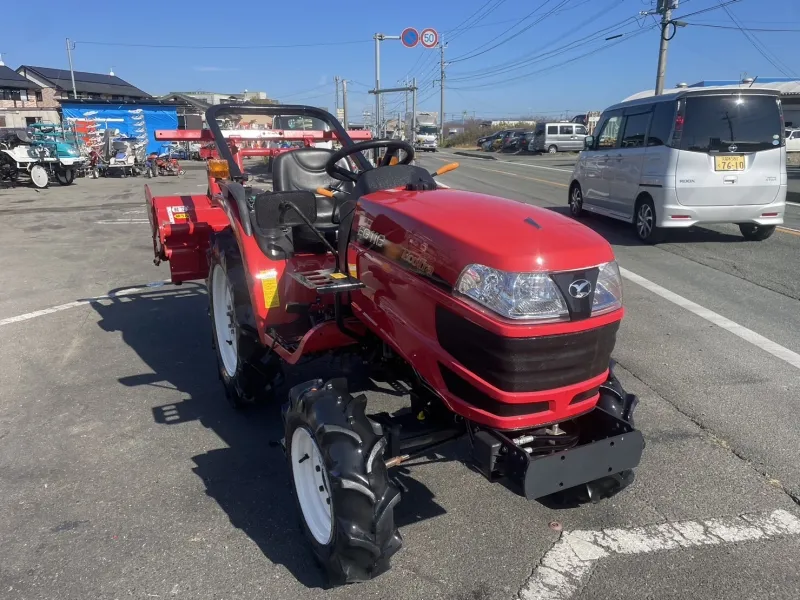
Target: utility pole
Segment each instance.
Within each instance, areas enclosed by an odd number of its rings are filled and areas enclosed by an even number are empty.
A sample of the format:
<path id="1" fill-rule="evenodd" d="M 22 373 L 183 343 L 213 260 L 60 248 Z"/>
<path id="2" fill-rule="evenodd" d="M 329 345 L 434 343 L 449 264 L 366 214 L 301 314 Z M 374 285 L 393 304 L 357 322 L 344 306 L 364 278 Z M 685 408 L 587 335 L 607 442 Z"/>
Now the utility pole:
<path id="1" fill-rule="evenodd" d="M 413 146 L 413 142 L 416 129 L 417 98 L 417 82 L 416 78 L 412 78 L 412 115 L 411 128 L 410 130 L 411 134 L 411 138 L 410 142 Z"/>
<path id="2" fill-rule="evenodd" d="M 338 119 L 339 99 L 339 86 L 340 78 L 338 75 L 334 77 L 335 85 L 335 114 Z"/>
<path id="3" fill-rule="evenodd" d="M 66 38 L 66 47 L 67 51 L 70 70 L 71 79 L 73 91 L 73 98 L 77 100 L 77 94 L 74 73 L 71 51 L 74 47 L 74 44 L 70 42 L 69 38 Z"/>
<path id="4" fill-rule="evenodd" d="M 347 130 L 349 126 L 348 123 L 347 95 L 347 80 L 342 79 L 342 102 L 343 116 L 344 128 Z"/>
<path id="5" fill-rule="evenodd" d="M 667 55 L 669 42 L 674 36 L 677 27 L 684 27 L 688 24 L 682 21 L 672 20 L 672 10 L 678 9 L 679 0 L 658 0 L 655 14 L 661 14 L 660 31 L 660 43 L 655 90 L 655 95 L 660 95 L 663 93 L 666 71 Z M 653 13 L 651 10 L 640 14 L 648 15 Z M 667 34 L 671 25 L 672 31 L 669 37 Z"/>
<path id="6" fill-rule="evenodd" d="M 445 67 L 444 50 L 447 45 L 440 42 L 439 48 L 440 50 L 440 141 L 440 145 L 444 143 L 445 109 Z"/>

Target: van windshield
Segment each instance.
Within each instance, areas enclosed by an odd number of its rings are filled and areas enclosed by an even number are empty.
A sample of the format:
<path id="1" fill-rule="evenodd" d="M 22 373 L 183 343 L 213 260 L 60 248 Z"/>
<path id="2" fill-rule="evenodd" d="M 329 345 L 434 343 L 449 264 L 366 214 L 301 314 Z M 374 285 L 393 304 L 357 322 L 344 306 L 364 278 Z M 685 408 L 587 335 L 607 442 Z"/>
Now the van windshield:
<path id="1" fill-rule="evenodd" d="M 774 148 L 780 145 L 780 134 L 782 127 L 779 106 L 774 96 L 748 95 L 737 95 L 727 96 L 692 96 L 685 100 L 683 132 L 681 136 L 680 149 L 698 152 L 752 152 Z"/>

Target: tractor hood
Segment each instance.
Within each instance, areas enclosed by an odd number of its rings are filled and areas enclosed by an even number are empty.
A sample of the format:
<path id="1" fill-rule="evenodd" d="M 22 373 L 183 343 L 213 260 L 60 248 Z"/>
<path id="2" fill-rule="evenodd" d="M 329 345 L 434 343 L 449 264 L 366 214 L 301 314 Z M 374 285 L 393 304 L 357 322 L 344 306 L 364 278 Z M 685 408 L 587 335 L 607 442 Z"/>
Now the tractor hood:
<path id="1" fill-rule="evenodd" d="M 576 270 L 599 265 L 614 259 L 613 251 L 607 241 L 592 230 L 570 218 L 550 210 L 492 196 L 450 189 L 431 191 L 382 191 L 363 197 L 359 203 L 354 235 L 360 244 L 375 250 L 411 269 L 454 286 L 462 270 L 469 264 L 480 264 L 510 272 L 552 272 Z"/>

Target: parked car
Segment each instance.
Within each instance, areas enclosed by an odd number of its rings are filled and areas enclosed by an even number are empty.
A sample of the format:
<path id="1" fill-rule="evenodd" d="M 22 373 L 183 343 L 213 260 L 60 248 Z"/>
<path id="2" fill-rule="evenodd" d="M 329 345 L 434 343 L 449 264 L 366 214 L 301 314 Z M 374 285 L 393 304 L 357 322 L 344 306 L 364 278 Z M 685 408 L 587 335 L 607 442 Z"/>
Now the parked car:
<path id="1" fill-rule="evenodd" d="M 800 152 L 800 129 L 786 129 L 785 136 L 786 152 Z"/>
<path id="2" fill-rule="evenodd" d="M 522 129 L 515 129 L 513 130 L 509 130 L 503 138 L 502 140 L 501 149 L 503 151 L 516 151 L 518 142 L 521 137 L 526 132 Z"/>
<path id="3" fill-rule="evenodd" d="M 531 141 L 532 141 L 535 133 L 533 130 L 529 130 L 520 135 L 517 139 L 517 151 L 527 152 Z"/>
<path id="4" fill-rule="evenodd" d="M 492 151 L 497 149 L 498 144 L 502 143 L 503 138 L 504 138 L 508 131 L 509 130 L 501 130 L 492 135 L 485 138 L 483 143 L 481 147 L 483 151 Z"/>
<path id="5" fill-rule="evenodd" d="M 534 131 L 534 137 L 527 148 L 533 152 L 547 152 L 551 154 L 569 151 L 579 151 L 583 149 L 583 140 L 588 132 L 584 125 L 568 122 L 555 122 L 551 123 L 538 123 Z"/>
<path id="6" fill-rule="evenodd" d="M 736 223 L 746 240 L 766 240 L 784 220 L 787 189 L 786 148 L 784 143 L 781 108 L 777 91 L 757 88 L 689 88 L 672 93 L 620 103 L 607 109 L 601 116 L 594 136 L 585 137 L 585 148 L 575 165 L 569 190 L 569 204 L 573 217 L 587 211 L 633 223 L 640 240 L 651 243 L 658 241 L 666 228 L 685 228 L 704 223 Z"/>

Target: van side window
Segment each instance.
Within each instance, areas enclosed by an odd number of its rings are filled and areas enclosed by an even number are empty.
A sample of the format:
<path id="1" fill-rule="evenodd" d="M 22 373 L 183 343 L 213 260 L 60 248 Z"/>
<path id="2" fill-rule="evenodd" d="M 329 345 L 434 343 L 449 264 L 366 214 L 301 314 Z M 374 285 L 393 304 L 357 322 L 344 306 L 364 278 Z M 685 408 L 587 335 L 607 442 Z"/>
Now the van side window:
<path id="1" fill-rule="evenodd" d="M 558 126 L 554 125 L 548 125 L 547 130 L 547 134 L 550 135 L 557 135 L 558 133 Z"/>
<path id="2" fill-rule="evenodd" d="M 597 146 L 598 149 L 612 148 L 616 147 L 617 144 L 622 117 L 618 115 L 615 115 L 608 118 L 608 119 L 603 126 L 598 137 Z"/>
<path id="3" fill-rule="evenodd" d="M 655 104 L 655 108 L 651 122 L 650 129 L 647 140 L 647 147 L 667 145 L 675 119 L 675 102 L 660 102 Z"/>
<path id="4" fill-rule="evenodd" d="M 585 126 L 581 125 L 577 125 L 576 127 L 575 125 L 575 134 L 578 135 L 587 135 L 587 130 Z"/>
<path id="5" fill-rule="evenodd" d="M 573 135 L 573 126 L 571 125 L 564 125 L 560 126 L 560 135 Z"/>
<path id="6" fill-rule="evenodd" d="M 651 113 L 648 112 L 627 116 L 624 128 L 624 132 L 621 144 L 621 148 L 631 148 L 644 147 L 646 135 Z"/>

